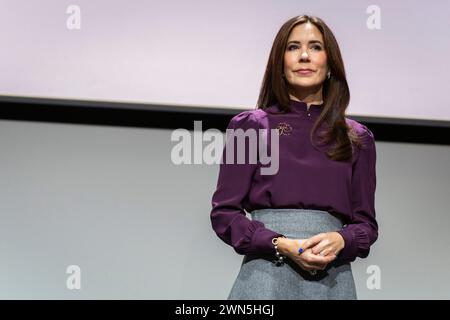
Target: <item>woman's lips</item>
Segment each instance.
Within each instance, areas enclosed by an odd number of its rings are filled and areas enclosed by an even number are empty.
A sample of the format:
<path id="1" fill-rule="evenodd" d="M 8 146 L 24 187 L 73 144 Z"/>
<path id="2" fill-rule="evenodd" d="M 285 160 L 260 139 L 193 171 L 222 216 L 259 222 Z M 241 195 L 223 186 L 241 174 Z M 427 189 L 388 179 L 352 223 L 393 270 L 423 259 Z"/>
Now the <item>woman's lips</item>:
<path id="1" fill-rule="evenodd" d="M 294 72 L 297 74 L 302 75 L 308 75 L 313 73 L 313 71 L 311 70 L 299 70 Z"/>

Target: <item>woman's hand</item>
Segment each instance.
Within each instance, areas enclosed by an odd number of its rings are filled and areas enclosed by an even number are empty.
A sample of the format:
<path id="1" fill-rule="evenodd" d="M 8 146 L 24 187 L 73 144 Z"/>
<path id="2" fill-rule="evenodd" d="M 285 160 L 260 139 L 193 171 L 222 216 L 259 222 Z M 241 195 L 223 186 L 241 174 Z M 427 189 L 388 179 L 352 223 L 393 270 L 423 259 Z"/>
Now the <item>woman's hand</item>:
<path id="1" fill-rule="evenodd" d="M 278 249 L 280 253 L 286 256 L 295 262 L 303 269 L 307 271 L 316 270 L 324 270 L 328 264 L 337 257 L 333 254 L 323 255 L 316 254 L 308 247 L 305 245 L 311 246 L 316 242 L 310 241 L 308 244 L 307 240 L 308 241 L 315 237 L 308 239 L 300 239 L 278 238 L 279 242 Z M 299 249 L 300 247 L 304 248 L 303 252 L 299 255 Z"/>
<path id="2" fill-rule="evenodd" d="M 344 247 L 345 246 L 345 242 L 342 236 L 337 232 L 329 232 L 325 233 L 321 233 L 314 236 L 306 240 L 302 245 L 303 250 L 311 249 L 313 254 L 317 254 L 322 256 L 326 256 L 331 255 L 337 256 Z"/>

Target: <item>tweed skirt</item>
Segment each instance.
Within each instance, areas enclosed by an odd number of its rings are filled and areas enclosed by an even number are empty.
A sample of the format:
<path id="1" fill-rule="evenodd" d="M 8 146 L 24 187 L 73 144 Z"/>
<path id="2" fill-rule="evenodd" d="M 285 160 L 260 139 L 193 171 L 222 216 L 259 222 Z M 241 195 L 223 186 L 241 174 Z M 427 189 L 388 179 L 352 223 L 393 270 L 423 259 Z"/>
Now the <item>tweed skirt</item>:
<path id="1" fill-rule="evenodd" d="M 232 300 L 266 299 L 279 300 L 353 300 L 357 299 L 355 283 L 350 263 L 339 262 L 335 260 L 328 264 L 324 270 L 318 270 L 316 275 L 312 275 L 286 256 L 284 264 L 278 266 L 274 263 L 275 255 L 245 255 L 238 274 L 227 299 Z M 250 212 L 252 220 L 262 221 L 268 229 L 283 234 L 288 238 L 295 239 L 307 239 L 319 233 L 341 230 L 343 223 L 339 218 L 326 211 L 311 209 L 261 209 Z"/>

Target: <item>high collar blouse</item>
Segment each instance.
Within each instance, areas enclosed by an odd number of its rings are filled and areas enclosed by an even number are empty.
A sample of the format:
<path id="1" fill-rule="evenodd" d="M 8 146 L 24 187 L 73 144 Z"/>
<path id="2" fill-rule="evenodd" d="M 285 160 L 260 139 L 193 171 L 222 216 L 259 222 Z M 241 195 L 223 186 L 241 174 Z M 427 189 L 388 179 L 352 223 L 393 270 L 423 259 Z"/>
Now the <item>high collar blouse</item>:
<path id="1" fill-rule="evenodd" d="M 310 141 L 310 132 L 314 123 L 322 112 L 323 104 L 313 104 L 309 106 L 303 101 L 290 100 L 291 113 L 279 114 L 279 106 L 275 104 L 264 110 L 258 109 L 241 112 L 231 119 L 227 129 L 269 129 L 277 129 L 279 133 L 279 165 L 277 174 L 261 175 L 261 163 L 247 161 L 243 164 L 236 161 L 229 163 L 225 160 L 228 143 L 224 146 L 216 189 L 212 196 L 212 208 L 210 216 L 213 229 L 220 239 L 232 247 L 239 254 L 274 254 L 275 250 L 272 243 L 273 238 L 282 235 L 265 227 L 262 222 L 247 218 L 246 213 L 254 210 L 268 208 L 292 208 L 325 210 L 343 220 L 343 228 L 335 231 L 342 235 L 345 245 L 337 257 L 341 261 L 352 262 L 358 257 L 365 258 L 369 253 L 370 247 L 378 238 L 378 226 L 375 216 L 376 162 L 376 148 L 373 134 L 365 125 L 346 117 L 346 122 L 362 137 L 363 147 L 353 148 L 351 161 L 336 161 L 328 159 L 322 148 L 315 149 Z"/>

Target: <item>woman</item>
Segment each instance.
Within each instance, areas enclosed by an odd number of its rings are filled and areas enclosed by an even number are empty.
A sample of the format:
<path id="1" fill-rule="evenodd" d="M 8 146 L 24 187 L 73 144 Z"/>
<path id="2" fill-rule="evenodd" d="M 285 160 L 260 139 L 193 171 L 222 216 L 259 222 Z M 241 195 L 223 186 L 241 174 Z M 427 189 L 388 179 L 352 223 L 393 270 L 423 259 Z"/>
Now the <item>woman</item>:
<path id="1" fill-rule="evenodd" d="M 375 218 L 376 152 L 373 133 L 365 126 L 344 116 L 350 96 L 339 46 L 332 32 L 320 18 L 303 15 L 288 20 L 280 29 L 274 41 L 261 88 L 257 109 L 242 112 L 231 119 L 228 129 L 276 129 L 278 133 L 279 167 L 276 174 L 262 175 L 260 169 L 265 166 L 259 161 L 252 163 L 221 162 L 217 188 L 213 195 L 211 217 L 212 226 L 217 235 L 244 257 L 240 270 L 227 299 L 358 299 L 350 263 L 358 257 L 365 258 L 378 236 L 378 225 Z M 228 151 L 229 138 L 224 148 L 223 159 Z M 246 152 L 251 149 L 246 140 Z M 271 139 L 266 139 L 270 149 Z M 251 214 L 251 219 L 247 217 L 245 211 Z"/>

